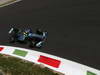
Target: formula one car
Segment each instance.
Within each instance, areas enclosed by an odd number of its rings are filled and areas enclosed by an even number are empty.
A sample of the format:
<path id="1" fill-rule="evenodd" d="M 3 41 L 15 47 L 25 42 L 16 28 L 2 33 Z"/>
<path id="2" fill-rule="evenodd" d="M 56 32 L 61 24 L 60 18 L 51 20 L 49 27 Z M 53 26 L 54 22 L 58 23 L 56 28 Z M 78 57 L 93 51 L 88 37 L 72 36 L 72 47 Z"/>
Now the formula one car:
<path id="1" fill-rule="evenodd" d="M 36 32 L 34 32 L 30 29 L 20 30 L 22 29 L 15 28 L 11 28 L 9 32 L 9 42 L 13 43 L 16 42 L 25 43 L 29 43 L 30 48 L 31 47 L 35 47 L 40 48 L 44 45 L 43 44 L 47 38 L 47 32 L 45 32 L 47 31 L 43 32 L 39 29 L 36 30 Z"/>

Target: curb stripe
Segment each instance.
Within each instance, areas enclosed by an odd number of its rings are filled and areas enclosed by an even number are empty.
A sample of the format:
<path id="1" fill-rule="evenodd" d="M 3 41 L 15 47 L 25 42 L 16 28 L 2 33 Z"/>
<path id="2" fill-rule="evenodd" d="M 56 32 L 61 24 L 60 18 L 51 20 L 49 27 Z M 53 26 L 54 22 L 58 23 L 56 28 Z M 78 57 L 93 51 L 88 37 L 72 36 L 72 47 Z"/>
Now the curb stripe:
<path id="1" fill-rule="evenodd" d="M 14 49 L 16 50 L 12 53 L 16 55 L 25 57 L 26 56 L 28 52 L 26 51 L 21 50 L 17 49 Z"/>
<path id="2" fill-rule="evenodd" d="M 5 47 L 0 47 L 0 51 L 2 51 L 4 48 Z"/>
<path id="3" fill-rule="evenodd" d="M 40 57 L 38 61 L 39 62 L 49 65 L 56 68 L 59 68 L 59 66 L 61 62 L 61 61 L 48 57 L 40 55 Z"/>

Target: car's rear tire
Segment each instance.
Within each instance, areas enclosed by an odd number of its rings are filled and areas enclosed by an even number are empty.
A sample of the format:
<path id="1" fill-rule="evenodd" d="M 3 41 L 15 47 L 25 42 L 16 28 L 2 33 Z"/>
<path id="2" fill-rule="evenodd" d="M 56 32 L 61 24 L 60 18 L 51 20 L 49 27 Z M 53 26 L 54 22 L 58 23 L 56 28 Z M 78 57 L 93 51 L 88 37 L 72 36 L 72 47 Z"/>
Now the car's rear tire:
<path id="1" fill-rule="evenodd" d="M 13 37 L 9 37 L 9 42 L 11 43 L 15 43 L 15 38 Z"/>

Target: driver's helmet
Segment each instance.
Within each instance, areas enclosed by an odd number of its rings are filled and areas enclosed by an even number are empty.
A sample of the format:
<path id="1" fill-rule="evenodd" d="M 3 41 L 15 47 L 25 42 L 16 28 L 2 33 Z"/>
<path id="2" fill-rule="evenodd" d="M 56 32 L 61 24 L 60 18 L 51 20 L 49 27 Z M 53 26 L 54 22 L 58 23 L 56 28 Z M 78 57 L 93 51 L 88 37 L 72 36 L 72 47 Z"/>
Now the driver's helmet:
<path id="1" fill-rule="evenodd" d="M 28 29 L 24 30 L 23 34 L 26 36 L 28 36 L 28 34 L 32 32 L 31 29 Z"/>

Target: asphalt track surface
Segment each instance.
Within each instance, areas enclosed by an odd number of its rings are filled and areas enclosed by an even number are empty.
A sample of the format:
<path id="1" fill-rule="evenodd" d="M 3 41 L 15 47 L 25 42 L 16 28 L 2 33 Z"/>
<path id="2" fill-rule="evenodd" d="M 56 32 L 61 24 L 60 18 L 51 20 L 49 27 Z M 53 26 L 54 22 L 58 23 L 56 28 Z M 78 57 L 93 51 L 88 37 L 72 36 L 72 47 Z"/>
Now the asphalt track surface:
<path id="1" fill-rule="evenodd" d="M 48 31 L 48 38 L 44 48 L 40 49 L 34 49 L 38 51 L 44 52 L 58 56 L 71 60 L 93 67 L 97 69 L 100 69 L 100 5 L 98 1 L 94 0 L 84 0 L 80 1 L 76 0 L 36 0 L 23 0 L 23 1 L 6 7 L 0 8 L 0 44 L 5 45 L 15 46 L 19 47 L 28 48 L 28 46 L 26 45 L 22 45 L 17 43 L 13 44 L 9 44 L 8 41 L 8 34 L 7 34 L 11 26 L 11 25 L 15 25 L 16 27 L 24 29 L 25 28 L 32 28 L 34 32 L 36 28 L 40 28 Z"/>

